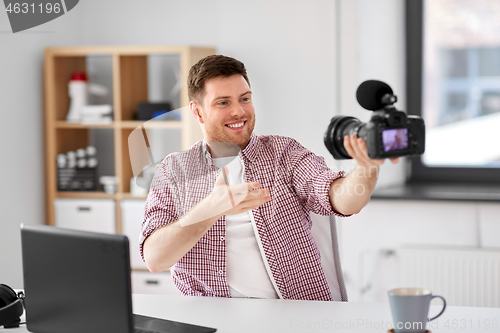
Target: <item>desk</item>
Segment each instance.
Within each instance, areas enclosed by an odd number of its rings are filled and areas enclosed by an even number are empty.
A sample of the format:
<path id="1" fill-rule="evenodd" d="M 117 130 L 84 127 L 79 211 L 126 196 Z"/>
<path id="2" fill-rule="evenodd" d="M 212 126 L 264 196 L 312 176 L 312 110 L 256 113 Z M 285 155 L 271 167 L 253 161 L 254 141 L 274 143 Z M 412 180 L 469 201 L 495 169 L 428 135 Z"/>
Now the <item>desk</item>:
<path id="1" fill-rule="evenodd" d="M 289 333 L 298 332 L 387 332 L 388 328 L 392 327 L 392 320 L 388 303 L 353 303 L 248 299 L 238 299 L 135 294 L 133 298 L 134 313 L 218 328 L 218 333 L 253 332 L 270 332 L 274 333 L 283 332 Z M 457 332 L 461 333 L 474 332 L 500 332 L 500 308 L 448 307 L 443 315 L 427 327 L 433 332 Z M 25 327 L 17 329 L 1 330 L 0 332 L 22 333 L 28 332 Z M 441 305 L 431 306 L 430 315 L 439 312 Z"/>

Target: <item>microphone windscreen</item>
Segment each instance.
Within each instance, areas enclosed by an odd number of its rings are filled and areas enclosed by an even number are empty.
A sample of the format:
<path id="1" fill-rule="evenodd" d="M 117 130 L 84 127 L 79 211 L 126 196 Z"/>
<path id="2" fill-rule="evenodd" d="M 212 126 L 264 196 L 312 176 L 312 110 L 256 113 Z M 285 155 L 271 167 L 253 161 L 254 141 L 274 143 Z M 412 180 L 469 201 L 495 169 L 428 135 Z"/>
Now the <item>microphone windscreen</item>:
<path id="1" fill-rule="evenodd" d="M 364 108 L 372 111 L 381 109 L 386 105 L 382 101 L 382 97 L 386 94 L 393 94 L 393 91 L 390 86 L 383 82 L 375 80 L 367 80 L 360 84 L 357 90 L 356 95 L 357 100 L 360 105 Z"/>

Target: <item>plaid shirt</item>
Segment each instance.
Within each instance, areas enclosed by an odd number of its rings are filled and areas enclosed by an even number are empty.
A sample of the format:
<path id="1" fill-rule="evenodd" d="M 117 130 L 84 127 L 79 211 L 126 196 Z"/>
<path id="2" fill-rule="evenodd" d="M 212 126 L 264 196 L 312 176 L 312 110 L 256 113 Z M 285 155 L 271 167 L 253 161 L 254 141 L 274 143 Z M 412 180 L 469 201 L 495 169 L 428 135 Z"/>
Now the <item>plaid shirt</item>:
<path id="1" fill-rule="evenodd" d="M 329 199 L 329 188 L 332 181 L 343 176 L 343 172 L 333 172 L 326 165 L 323 158 L 316 155 L 302 146 L 294 139 L 278 136 L 252 136 L 247 147 L 239 153 L 245 168 L 245 182 L 258 182 L 271 191 L 271 200 L 252 211 L 263 250 L 273 278 L 279 290 L 278 295 L 285 299 L 316 300 L 333 300 L 320 261 L 320 254 L 311 235 L 311 220 L 309 212 L 324 215 L 338 214 L 333 211 Z M 188 151 L 168 155 L 158 167 L 146 204 L 141 239 L 145 239 L 156 229 L 179 219 L 198 203 L 211 193 L 220 170 L 214 166 L 205 141 L 199 141 Z M 225 241 L 226 219 L 223 215 L 188 253 L 170 268 L 176 287 L 185 295 L 231 297 L 226 280 L 226 246 Z M 140 248 L 142 256 L 142 241 Z"/>

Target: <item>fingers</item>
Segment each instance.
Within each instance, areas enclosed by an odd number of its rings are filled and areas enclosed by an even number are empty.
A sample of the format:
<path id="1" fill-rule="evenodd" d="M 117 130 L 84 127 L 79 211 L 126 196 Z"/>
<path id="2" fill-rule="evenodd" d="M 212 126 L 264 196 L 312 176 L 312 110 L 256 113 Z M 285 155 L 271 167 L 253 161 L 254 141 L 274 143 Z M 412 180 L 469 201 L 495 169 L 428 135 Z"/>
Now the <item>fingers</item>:
<path id="1" fill-rule="evenodd" d="M 220 174 L 212 193 L 212 205 L 215 211 L 223 211 L 225 215 L 234 214 L 248 210 L 257 208 L 264 203 L 271 200 L 269 189 L 263 189 L 261 184 L 258 182 L 253 182 L 233 185 L 229 185 L 223 180 L 223 176 Z"/>
<path id="2" fill-rule="evenodd" d="M 259 207 L 265 203 L 271 200 L 271 198 L 268 190 L 257 190 L 264 194 L 256 196 L 253 193 L 252 196 L 248 197 L 244 200 L 231 211 L 233 212 L 228 212 L 228 214 L 233 214 L 240 213 L 258 208 Z M 254 192 L 258 192 L 256 191 L 251 191 Z"/>
<path id="3" fill-rule="evenodd" d="M 355 134 L 350 136 L 344 136 L 344 146 L 348 154 L 354 159 L 358 162 L 358 165 L 365 166 L 374 165 L 378 165 L 383 163 L 383 159 L 380 164 L 379 160 L 372 160 L 368 155 L 366 144 L 363 138 L 358 138 Z"/>
<path id="4" fill-rule="evenodd" d="M 344 136 L 344 147 L 349 155 L 358 162 L 358 165 L 365 166 L 378 166 L 384 163 L 384 159 L 372 159 L 369 157 L 367 148 L 365 140 L 362 138 L 358 138 L 356 135 Z"/>
<path id="5" fill-rule="evenodd" d="M 261 183 L 255 182 L 233 185 L 228 185 L 224 179 L 223 171 L 216 181 L 216 185 L 210 195 L 197 205 L 186 215 L 180 221 L 182 227 L 204 221 L 210 218 L 220 215 L 229 215 L 241 213 L 250 210 L 254 209 L 271 200 L 270 190 L 261 188 Z"/>
<path id="6" fill-rule="evenodd" d="M 237 206 L 240 202 L 246 201 L 249 201 L 263 197 L 269 197 L 270 200 L 270 191 L 267 189 L 255 189 L 257 190 L 253 190 L 244 192 L 232 192 L 235 200 Z"/>
<path id="7" fill-rule="evenodd" d="M 252 182 L 254 183 L 249 183 L 231 186 L 231 190 L 233 194 L 236 205 L 230 211 L 226 212 L 226 215 L 242 213 L 243 212 L 254 209 L 271 200 L 270 191 L 266 189 L 261 188 L 261 184 L 256 182 Z"/>
<path id="8" fill-rule="evenodd" d="M 384 163 L 384 159 L 373 159 L 369 157 L 367 148 L 365 140 L 362 138 L 358 138 L 355 134 L 350 136 L 344 136 L 344 147 L 349 155 L 350 156 L 357 161 L 359 165 L 368 166 L 378 166 Z M 394 164 L 399 163 L 399 158 L 390 158 L 390 161 Z"/>
<path id="9" fill-rule="evenodd" d="M 260 183 L 256 182 L 252 182 L 250 183 L 246 183 L 235 185 L 231 185 L 232 191 L 234 195 L 234 193 L 245 192 L 260 188 L 262 186 Z M 228 185 L 227 175 L 230 173 L 225 165 L 224 167 L 220 174 L 217 178 L 215 184 L 215 186 Z"/>
<path id="10" fill-rule="evenodd" d="M 251 183 L 247 183 L 232 185 L 227 185 L 228 190 L 229 189 L 233 196 L 237 196 L 239 197 L 241 196 L 246 197 L 249 193 L 254 192 L 261 188 L 261 184 L 257 182 L 253 182 Z"/>
<path id="11" fill-rule="evenodd" d="M 359 147 L 357 147 L 356 137 L 355 135 L 347 136 L 348 135 L 344 136 L 344 147 L 349 155 L 350 156 L 354 159 L 357 160 L 362 159 L 361 153 L 359 151 Z"/>

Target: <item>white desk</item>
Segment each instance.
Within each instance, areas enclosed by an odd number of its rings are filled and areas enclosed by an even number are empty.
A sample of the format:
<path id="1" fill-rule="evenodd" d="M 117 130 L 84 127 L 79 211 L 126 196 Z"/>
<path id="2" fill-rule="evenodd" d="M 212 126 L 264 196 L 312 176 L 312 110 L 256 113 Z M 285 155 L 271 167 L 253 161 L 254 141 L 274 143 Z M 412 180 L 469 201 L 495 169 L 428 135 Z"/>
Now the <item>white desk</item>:
<path id="1" fill-rule="evenodd" d="M 134 313 L 180 321 L 217 328 L 217 333 L 251 332 L 270 332 L 274 333 L 283 332 L 385 332 L 392 327 L 392 320 L 388 303 L 377 304 L 301 301 L 268 300 L 256 299 L 237 299 L 152 295 L 138 295 L 133 295 L 133 303 Z M 500 332 L 500 308 L 447 307 L 445 313 L 428 327 L 432 332 L 457 332 L 461 333 L 474 332 Z M 0 331 L 13 333 L 27 332 L 26 327 Z M 440 310 L 441 305 L 431 306 L 430 314 L 434 315 Z"/>

